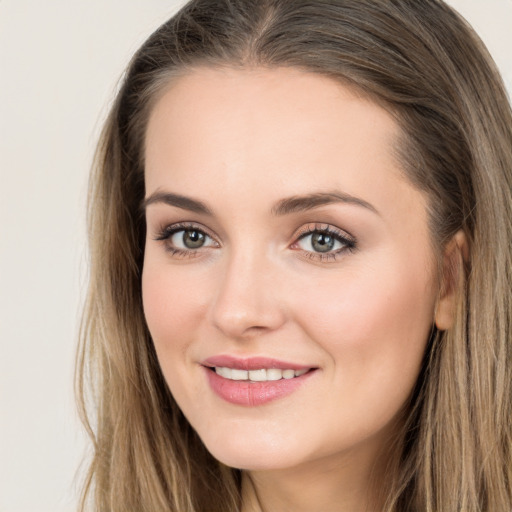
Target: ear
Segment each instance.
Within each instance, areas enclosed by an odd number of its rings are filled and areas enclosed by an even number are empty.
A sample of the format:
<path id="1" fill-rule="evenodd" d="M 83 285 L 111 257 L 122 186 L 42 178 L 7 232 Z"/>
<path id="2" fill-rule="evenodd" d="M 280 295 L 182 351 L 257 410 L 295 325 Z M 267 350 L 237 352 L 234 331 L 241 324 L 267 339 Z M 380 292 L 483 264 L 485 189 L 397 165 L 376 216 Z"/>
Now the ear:
<path id="1" fill-rule="evenodd" d="M 464 269 L 464 262 L 469 260 L 469 248 L 467 238 L 463 231 L 459 230 L 448 243 L 444 251 L 441 281 L 441 285 L 435 315 L 435 321 L 436 327 L 440 330 L 446 330 L 452 327 L 454 321 L 458 287 L 459 280 Z"/>

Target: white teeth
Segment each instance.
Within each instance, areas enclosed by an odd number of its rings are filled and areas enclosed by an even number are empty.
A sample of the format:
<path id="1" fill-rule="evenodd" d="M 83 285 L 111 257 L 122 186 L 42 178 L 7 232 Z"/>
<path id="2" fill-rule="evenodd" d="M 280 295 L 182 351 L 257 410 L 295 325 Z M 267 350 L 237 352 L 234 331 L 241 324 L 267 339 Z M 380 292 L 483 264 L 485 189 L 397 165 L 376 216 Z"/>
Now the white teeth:
<path id="1" fill-rule="evenodd" d="M 275 381 L 283 379 L 289 379 L 306 374 L 309 369 L 296 370 L 288 369 L 283 370 L 274 368 L 268 369 L 259 369 L 247 371 L 247 370 L 234 369 L 226 367 L 215 367 L 215 372 L 222 377 L 232 380 L 244 381 L 248 380 L 254 382 Z"/>
<path id="2" fill-rule="evenodd" d="M 215 370 L 217 374 L 225 378 L 230 379 L 232 378 L 232 371 L 230 368 L 224 367 L 216 367 Z"/>
<path id="3" fill-rule="evenodd" d="M 253 370 L 249 371 L 249 380 L 257 382 L 264 381 L 268 380 L 267 379 L 267 370 L 263 369 L 259 369 L 257 370 Z"/>
<path id="4" fill-rule="evenodd" d="M 282 370 L 278 369 L 268 369 L 267 372 L 267 380 L 272 381 L 274 381 L 282 379 Z"/>
<path id="5" fill-rule="evenodd" d="M 248 378 L 248 371 L 246 370 L 232 369 L 231 372 L 231 379 L 234 380 L 247 380 Z"/>

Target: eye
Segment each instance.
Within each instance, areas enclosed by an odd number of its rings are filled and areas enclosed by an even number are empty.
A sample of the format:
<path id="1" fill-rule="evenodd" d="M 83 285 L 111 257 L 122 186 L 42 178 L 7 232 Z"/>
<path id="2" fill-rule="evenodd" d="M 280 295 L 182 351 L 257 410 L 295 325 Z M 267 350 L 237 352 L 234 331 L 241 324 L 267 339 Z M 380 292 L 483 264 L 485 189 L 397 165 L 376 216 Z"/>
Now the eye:
<path id="1" fill-rule="evenodd" d="M 205 233 L 197 229 L 183 229 L 174 232 L 168 239 L 174 247 L 178 249 L 189 250 L 199 249 L 199 248 L 212 245 L 213 240 Z"/>
<path id="2" fill-rule="evenodd" d="M 173 256 L 180 257 L 200 255 L 202 249 L 219 246 L 212 236 L 208 235 L 205 231 L 196 226 L 192 225 L 174 224 L 163 228 L 156 236 L 155 240 L 164 242 L 165 248 Z"/>
<path id="3" fill-rule="evenodd" d="M 307 251 L 312 251 L 320 253 L 325 253 L 337 250 L 343 247 L 343 243 L 330 233 L 326 232 L 315 231 L 315 232 L 303 236 L 297 243 L 300 248 Z"/>
<path id="4" fill-rule="evenodd" d="M 303 251 L 309 259 L 316 259 L 320 261 L 329 261 L 334 260 L 339 256 L 346 251 L 352 251 L 356 246 L 356 242 L 354 238 L 347 233 L 332 226 L 326 225 L 311 225 L 303 228 L 297 236 L 297 240 L 290 248 Z"/>

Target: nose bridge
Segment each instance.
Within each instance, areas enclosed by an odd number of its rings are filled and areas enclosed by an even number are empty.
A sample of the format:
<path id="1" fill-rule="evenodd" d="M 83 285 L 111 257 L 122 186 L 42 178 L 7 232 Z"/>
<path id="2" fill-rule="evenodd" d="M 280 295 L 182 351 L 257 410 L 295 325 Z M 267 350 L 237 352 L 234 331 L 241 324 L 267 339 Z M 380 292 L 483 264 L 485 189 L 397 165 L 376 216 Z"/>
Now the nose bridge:
<path id="1" fill-rule="evenodd" d="M 237 338 L 276 329 L 284 322 L 283 304 L 278 299 L 275 292 L 275 264 L 263 248 L 248 245 L 234 247 L 226 253 L 222 270 L 218 277 L 218 287 L 212 307 L 212 320 L 215 326 L 228 336 Z"/>

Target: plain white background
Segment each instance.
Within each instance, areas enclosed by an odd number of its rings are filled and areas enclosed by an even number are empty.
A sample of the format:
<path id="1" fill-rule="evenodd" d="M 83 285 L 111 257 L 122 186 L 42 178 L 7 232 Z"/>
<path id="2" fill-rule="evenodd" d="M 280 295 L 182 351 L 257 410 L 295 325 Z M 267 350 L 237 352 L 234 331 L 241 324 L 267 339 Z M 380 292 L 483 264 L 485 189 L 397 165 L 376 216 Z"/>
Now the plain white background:
<path id="1" fill-rule="evenodd" d="M 0 0 L 0 508 L 0 512 L 70 512 L 76 509 L 76 474 L 87 444 L 74 409 L 72 377 L 80 304 L 85 291 L 87 268 L 84 212 L 88 169 L 100 127 L 123 69 L 131 55 L 151 32 L 183 4 L 183 0 L 45 0 Z M 512 0 L 450 0 L 452 4 L 472 23 L 488 46 L 503 73 L 508 89 L 512 92 Z"/>

